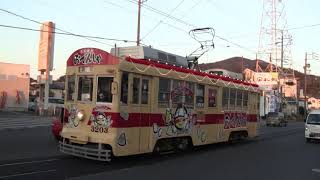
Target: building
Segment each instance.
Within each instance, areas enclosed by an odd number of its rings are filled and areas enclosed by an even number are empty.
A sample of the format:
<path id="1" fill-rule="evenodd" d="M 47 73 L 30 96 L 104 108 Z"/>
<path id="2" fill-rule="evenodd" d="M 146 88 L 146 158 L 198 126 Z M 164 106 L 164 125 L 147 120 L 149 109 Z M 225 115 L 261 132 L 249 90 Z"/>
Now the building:
<path id="1" fill-rule="evenodd" d="M 30 69 L 29 65 L 21 64 L 6 63 L 0 62 L 0 110 L 19 111 L 25 111 L 28 109 L 29 95 Z"/>
<path id="2" fill-rule="evenodd" d="M 52 82 L 54 83 L 50 84 L 49 89 L 49 96 L 52 97 L 59 99 L 64 99 L 64 92 L 65 86 L 64 88 L 65 83 L 63 82 Z"/>
<path id="3" fill-rule="evenodd" d="M 298 105 L 297 94 L 297 80 L 295 79 L 284 78 L 280 78 L 278 72 L 255 72 L 249 69 L 245 69 L 243 73 L 244 75 L 244 79 L 251 82 L 258 83 L 259 87 L 263 92 L 264 97 L 260 99 L 260 101 L 264 100 L 265 104 L 264 108 L 262 103 L 260 107 L 265 109 L 260 109 L 261 113 L 260 112 L 261 117 L 269 112 L 277 112 L 281 111 L 285 113 L 285 115 L 290 116 L 296 115 L 298 111 L 297 109 Z"/>

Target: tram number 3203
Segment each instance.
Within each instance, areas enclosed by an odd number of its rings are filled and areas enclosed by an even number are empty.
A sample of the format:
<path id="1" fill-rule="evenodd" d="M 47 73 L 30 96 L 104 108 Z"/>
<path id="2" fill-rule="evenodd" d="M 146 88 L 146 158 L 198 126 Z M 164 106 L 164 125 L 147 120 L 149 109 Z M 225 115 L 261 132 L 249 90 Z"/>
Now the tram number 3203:
<path id="1" fill-rule="evenodd" d="M 108 128 L 107 127 L 103 127 L 91 126 L 91 132 L 104 133 L 108 133 Z"/>

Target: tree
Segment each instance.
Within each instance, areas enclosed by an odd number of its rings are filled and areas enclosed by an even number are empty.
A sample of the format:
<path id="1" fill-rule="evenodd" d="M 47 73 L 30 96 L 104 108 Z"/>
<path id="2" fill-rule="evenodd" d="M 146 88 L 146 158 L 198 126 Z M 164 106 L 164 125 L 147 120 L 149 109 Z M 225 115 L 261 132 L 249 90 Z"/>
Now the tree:
<path id="1" fill-rule="evenodd" d="M 55 81 L 60 82 L 65 82 L 65 80 L 66 76 L 64 75 L 62 76 L 61 76 Z"/>

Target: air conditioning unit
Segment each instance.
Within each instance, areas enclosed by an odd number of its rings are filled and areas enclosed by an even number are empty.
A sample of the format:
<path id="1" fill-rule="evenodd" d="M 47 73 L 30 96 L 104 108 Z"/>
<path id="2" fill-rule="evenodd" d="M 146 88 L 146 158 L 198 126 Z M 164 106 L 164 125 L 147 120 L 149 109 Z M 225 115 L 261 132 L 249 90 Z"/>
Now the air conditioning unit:
<path id="1" fill-rule="evenodd" d="M 112 48 L 111 50 L 111 54 L 115 56 L 121 57 L 128 56 L 139 59 L 143 59 L 147 60 L 149 59 L 154 61 L 158 61 L 165 64 L 166 63 L 172 65 L 181 66 L 185 68 L 189 67 L 188 66 L 188 62 L 186 58 L 178 55 L 173 54 L 156 49 L 150 47 L 142 46 L 131 46 L 127 47 L 122 47 Z"/>

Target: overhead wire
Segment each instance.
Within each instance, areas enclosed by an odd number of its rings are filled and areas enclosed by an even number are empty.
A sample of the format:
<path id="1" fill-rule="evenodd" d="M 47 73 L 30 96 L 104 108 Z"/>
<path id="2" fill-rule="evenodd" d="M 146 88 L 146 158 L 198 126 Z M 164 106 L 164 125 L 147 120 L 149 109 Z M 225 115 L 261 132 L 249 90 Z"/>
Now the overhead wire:
<path id="1" fill-rule="evenodd" d="M 295 30 L 299 29 L 310 28 L 318 26 L 320 26 L 320 23 L 316 24 L 308 25 L 298 27 L 290 28 L 286 29 L 289 30 Z"/>
<path id="2" fill-rule="evenodd" d="M 107 38 L 95 36 L 89 36 L 85 35 L 77 34 L 64 30 L 60 28 L 55 27 L 55 29 L 60 31 L 64 33 L 61 33 L 55 32 L 53 33 L 60 34 L 74 36 L 86 39 L 90 41 L 96 42 L 102 44 L 110 46 L 114 46 L 97 40 L 94 39 L 108 40 L 113 41 L 134 42 L 136 41 L 124 40 L 109 38 Z M 39 21 L 23 16 L 5 9 L 0 8 L 0 11 L 2 11 L 11 15 L 21 18 L 25 20 L 39 24 L 44 25 L 49 27 L 49 25 L 44 24 Z M 36 31 L 36 29 L 27 28 L 23 27 L 12 26 L 6 25 L 1 25 L 1 27 L 11 28 L 27 30 L 34 31 Z M 40 29 L 39 31 L 41 31 Z"/>
<path id="3" fill-rule="evenodd" d="M 185 21 L 181 19 L 175 17 L 169 14 L 152 7 L 146 4 L 144 4 L 140 5 L 146 8 L 146 9 L 158 14 L 159 14 L 175 21 L 190 27 L 195 28 L 196 28 L 196 26 Z M 219 39 L 234 45 L 237 46 L 237 47 L 245 50 L 255 54 L 256 52 L 245 47 L 229 40 L 221 36 L 216 35 L 217 39 L 218 37 Z M 126 0 L 128 1 L 135 4 L 138 4 L 138 2 L 134 0 Z"/>
<path id="4" fill-rule="evenodd" d="M 142 41 L 144 39 L 149 35 L 163 22 L 163 21 L 169 16 L 166 16 L 158 22 L 154 27 L 141 38 Z M 185 0 L 181 0 L 178 4 L 177 6 L 170 11 L 168 15 L 170 15 L 178 8 L 182 5 Z"/>
<path id="5" fill-rule="evenodd" d="M 135 42 L 135 41 L 119 39 L 110 38 L 95 36 L 84 35 L 80 34 L 76 34 L 72 33 L 73 34 L 68 33 L 53 31 L 48 31 L 36 29 L 23 27 L 15 26 L 0 24 L 0 27 L 16 29 L 23 30 L 33 31 L 42 32 L 50 32 L 55 34 L 71 36 L 82 37 L 96 39 L 106 40 L 110 41 L 114 41 L 129 42 Z M 112 44 L 111 46 L 113 46 Z"/>

